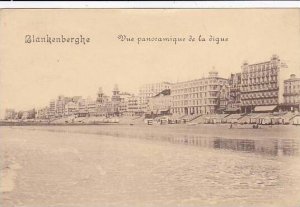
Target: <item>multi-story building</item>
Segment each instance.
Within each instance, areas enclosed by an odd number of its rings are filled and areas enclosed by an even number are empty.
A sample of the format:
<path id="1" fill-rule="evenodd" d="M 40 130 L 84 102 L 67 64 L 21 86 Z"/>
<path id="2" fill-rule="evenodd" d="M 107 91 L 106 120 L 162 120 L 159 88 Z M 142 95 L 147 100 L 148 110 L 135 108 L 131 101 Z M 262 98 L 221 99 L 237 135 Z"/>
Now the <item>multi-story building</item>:
<path id="1" fill-rule="evenodd" d="M 121 92 L 120 95 L 120 100 L 119 111 L 121 115 L 125 114 L 127 112 L 128 108 L 128 102 L 129 98 L 133 95 L 127 92 Z"/>
<path id="2" fill-rule="evenodd" d="M 50 102 L 49 111 L 49 117 L 51 117 L 53 116 L 53 112 L 55 112 L 55 116 L 57 117 L 61 117 L 65 116 L 78 114 L 79 110 L 79 102 L 83 102 L 81 101 L 83 100 L 81 96 L 66 97 L 62 95 L 59 95 L 56 101 L 51 100 Z"/>
<path id="3" fill-rule="evenodd" d="M 34 109 L 30 109 L 32 110 L 25 111 L 23 112 L 22 117 L 23 120 L 30 119 L 34 119 L 36 115 L 36 110 Z"/>
<path id="4" fill-rule="evenodd" d="M 104 103 L 108 101 L 109 97 L 104 94 L 102 87 L 99 87 L 97 94 L 97 97 L 96 102 L 100 104 Z"/>
<path id="5" fill-rule="evenodd" d="M 289 79 L 285 80 L 284 81 L 284 91 L 283 95 L 284 99 L 284 103 L 283 106 L 284 106 L 286 110 L 291 111 L 295 111 L 293 110 L 299 111 L 300 99 L 300 78 L 297 78 L 295 74 L 291 74 Z"/>
<path id="6" fill-rule="evenodd" d="M 170 114 L 172 105 L 171 89 L 165 89 L 165 90 L 150 98 L 149 99 L 149 109 L 148 114 L 155 115 L 166 115 Z"/>
<path id="7" fill-rule="evenodd" d="M 79 112 L 79 106 L 78 102 L 82 100 L 82 96 L 74 96 L 72 97 L 65 97 L 65 98 L 64 115 L 66 116 L 73 115 L 77 115 Z"/>
<path id="8" fill-rule="evenodd" d="M 220 103 L 221 91 L 224 87 L 228 88 L 228 79 L 218 77 L 218 72 L 214 71 L 210 71 L 208 77 L 204 77 L 200 79 L 197 79 L 189 81 L 174 83 L 171 89 L 171 94 L 173 103 L 172 106 L 172 110 L 171 110 L 173 114 L 191 115 L 198 114 L 211 114 L 219 112 L 220 109 L 226 107 L 222 105 L 227 103 L 223 99 L 222 103 Z M 226 99 L 226 95 L 222 95 L 222 98 Z M 224 90 L 223 94 L 226 93 Z"/>
<path id="9" fill-rule="evenodd" d="M 49 107 L 46 107 L 38 109 L 36 114 L 36 118 L 41 119 L 48 119 L 49 117 Z"/>
<path id="10" fill-rule="evenodd" d="M 128 98 L 128 100 L 127 113 L 125 114 L 130 115 L 140 115 L 144 112 L 142 111 L 141 111 L 139 103 L 139 97 L 132 95 L 132 96 Z"/>
<path id="11" fill-rule="evenodd" d="M 90 116 L 95 116 L 97 112 L 96 103 L 96 101 L 91 99 L 89 96 L 86 101 L 86 105 L 88 114 Z"/>
<path id="12" fill-rule="evenodd" d="M 66 104 L 65 103 L 64 111 L 64 115 L 67 116 L 74 115 L 78 113 L 78 104 L 75 102 L 71 102 L 73 101 L 69 102 Z"/>
<path id="13" fill-rule="evenodd" d="M 109 97 L 105 95 L 102 89 L 102 87 L 99 87 L 97 95 L 96 104 L 96 115 L 99 116 L 106 116 L 108 112 L 107 104 L 109 101 Z"/>
<path id="14" fill-rule="evenodd" d="M 240 111 L 241 103 L 241 73 L 233 73 L 235 74 L 231 74 L 229 80 L 229 98 L 227 108 L 226 110 L 232 112 L 238 112 Z"/>
<path id="15" fill-rule="evenodd" d="M 55 117 L 56 108 L 55 104 L 55 100 L 51 100 L 49 104 L 49 113 L 48 114 L 49 118 L 51 118 Z"/>
<path id="16" fill-rule="evenodd" d="M 138 92 L 139 100 L 139 105 L 142 112 L 146 112 L 148 108 L 148 106 L 149 98 L 154 96 L 166 89 L 170 89 L 171 87 L 171 83 L 167 82 L 161 82 L 159 83 L 155 83 L 142 85 L 139 89 L 139 94 Z"/>
<path id="17" fill-rule="evenodd" d="M 83 117 L 88 116 L 88 110 L 87 103 L 87 99 L 82 99 L 84 98 L 78 100 L 78 111 L 77 115 L 80 117 Z"/>
<path id="18" fill-rule="evenodd" d="M 119 109 L 121 100 L 120 93 L 120 91 L 117 84 L 114 87 L 114 88 L 112 92 L 113 93 L 111 99 L 111 106 L 112 108 L 111 107 L 112 114 L 110 115 L 119 115 L 120 113 Z"/>
<path id="19" fill-rule="evenodd" d="M 65 97 L 62 95 L 58 96 L 58 97 L 56 101 L 56 108 L 55 106 L 56 111 L 55 116 L 58 117 L 62 117 L 64 115 L 64 111 L 66 102 Z"/>
<path id="20" fill-rule="evenodd" d="M 230 87 L 228 83 L 225 84 L 220 87 L 219 98 L 219 104 L 217 109 L 217 113 L 220 113 L 225 112 L 226 108 L 227 109 L 230 97 Z"/>
<path id="21" fill-rule="evenodd" d="M 276 109 L 279 104 L 283 102 L 283 82 L 282 78 L 281 69 L 282 64 L 281 61 L 277 55 L 273 55 L 269 61 L 251 64 L 248 64 L 246 61 L 242 66 L 242 70 L 241 105 L 242 112 L 248 113 L 254 111 L 258 112 L 267 111 L 272 111 Z"/>

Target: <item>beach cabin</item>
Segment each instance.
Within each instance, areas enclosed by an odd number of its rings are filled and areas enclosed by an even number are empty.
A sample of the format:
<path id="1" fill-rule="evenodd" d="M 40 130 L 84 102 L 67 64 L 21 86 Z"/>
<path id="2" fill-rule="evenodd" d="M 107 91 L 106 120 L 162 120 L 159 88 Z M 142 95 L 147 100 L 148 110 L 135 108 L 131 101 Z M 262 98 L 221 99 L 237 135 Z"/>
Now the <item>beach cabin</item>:
<path id="1" fill-rule="evenodd" d="M 259 119 L 259 118 L 254 117 L 250 117 L 249 122 L 250 120 L 250 124 L 258 124 L 260 122 Z"/>
<path id="2" fill-rule="evenodd" d="M 238 121 L 241 117 L 241 115 L 239 114 L 233 114 L 225 118 L 226 122 L 229 123 L 233 124 L 234 123 L 238 123 Z"/>
<path id="3" fill-rule="evenodd" d="M 293 125 L 300 125 L 300 116 L 294 116 L 296 117 L 292 118 L 292 120 L 291 120 Z"/>
<path id="4" fill-rule="evenodd" d="M 250 115 L 246 115 L 238 119 L 238 123 L 243 124 L 249 124 L 250 122 Z"/>
<path id="5" fill-rule="evenodd" d="M 266 125 L 270 125 L 271 123 L 271 118 L 268 116 L 264 117 L 259 118 L 258 124 Z"/>
<path id="6" fill-rule="evenodd" d="M 169 119 L 167 118 L 169 117 L 162 117 L 160 120 L 160 124 L 163 125 L 168 124 Z"/>
<path id="7" fill-rule="evenodd" d="M 298 119 L 295 117 L 300 116 L 298 113 L 288 112 L 284 114 L 280 117 L 283 119 L 283 124 L 294 124 L 294 122 L 293 122 L 295 118 Z"/>
<path id="8" fill-rule="evenodd" d="M 276 125 L 283 124 L 284 123 L 284 119 L 280 117 L 272 117 L 271 119 L 271 123 L 272 125 Z"/>
<path id="9" fill-rule="evenodd" d="M 153 125 L 153 119 L 145 119 L 145 123 L 148 125 Z"/>

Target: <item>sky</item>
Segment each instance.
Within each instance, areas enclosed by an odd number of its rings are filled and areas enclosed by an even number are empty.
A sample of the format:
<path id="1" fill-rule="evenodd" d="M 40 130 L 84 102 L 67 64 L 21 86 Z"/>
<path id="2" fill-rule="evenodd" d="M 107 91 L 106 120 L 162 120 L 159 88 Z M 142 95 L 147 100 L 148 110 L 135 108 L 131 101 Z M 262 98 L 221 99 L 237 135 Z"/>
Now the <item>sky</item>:
<path id="1" fill-rule="evenodd" d="M 250 64 L 269 60 L 273 54 L 277 54 L 289 66 L 281 72 L 286 78 L 293 72 L 300 78 L 300 9 L 186 9 L 182 10 L 174 9 L 148 9 L 140 10 L 126 9 L 120 10 L 102 9 L 59 9 L 53 10 L 49 9 L 35 10 L 25 9 L 15 10 L 0 10 L 0 117 L 2 117 L 6 108 L 13 108 L 17 110 L 25 110 L 47 106 L 50 99 L 55 99 L 58 95 L 73 96 L 78 95 L 86 97 L 96 98 L 97 89 L 101 86 L 107 95 L 111 95 L 114 84 L 118 84 L 120 90 L 128 92 L 137 93 L 139 86 L 146 83 L 154 83 L 162 81 L 175 82 L 196 79 L 207 75 L 209 71 L 215 68 L 221 77 L 229 77 L 230 73 L 240 72 L 242 63 L 247 60 Z M 229 38 L 227 42 L 216 44 L 212 42 L 184 42 L 175 44 L 171 42 L 144 42 L 140 43 L 118 40 L 119 35 L 136 38 L 141 37 L 183 37 L 187 38 L 191 35 L 196 38 L 200 35 L 208 40 L 209 36 Z M 47 34 L 53 37 L 77 37 L 81 35 L 90 38 L 90 43 L 84 45 L 66 44 L 32 44 L 25 43 L 25 35 L 32 35 L 43 37 Z"/>

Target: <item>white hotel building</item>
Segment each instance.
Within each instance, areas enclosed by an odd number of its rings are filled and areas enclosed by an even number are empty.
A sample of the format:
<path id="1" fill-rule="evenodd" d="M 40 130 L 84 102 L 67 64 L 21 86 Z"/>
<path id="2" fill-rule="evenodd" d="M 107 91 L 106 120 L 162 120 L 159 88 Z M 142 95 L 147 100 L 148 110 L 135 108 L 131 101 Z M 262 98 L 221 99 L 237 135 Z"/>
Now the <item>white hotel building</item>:
<path id="1" fill-rule="evenodd" d="M 229 88 L 228 79 L 224 78 L 218 77 L 218 72 L 214 71 L 209 72 L 209 77 L 206 77 L 189 81 L 175 83 L 172 85 L 171 92 L 172 100 L 173 102 L 171 110 L 172 114 L 188 115 L 203 114 L 212 114 L 216 113 L 220 110 L 224 110 L 227 104 L 227 97 L 229 93 Z"/>

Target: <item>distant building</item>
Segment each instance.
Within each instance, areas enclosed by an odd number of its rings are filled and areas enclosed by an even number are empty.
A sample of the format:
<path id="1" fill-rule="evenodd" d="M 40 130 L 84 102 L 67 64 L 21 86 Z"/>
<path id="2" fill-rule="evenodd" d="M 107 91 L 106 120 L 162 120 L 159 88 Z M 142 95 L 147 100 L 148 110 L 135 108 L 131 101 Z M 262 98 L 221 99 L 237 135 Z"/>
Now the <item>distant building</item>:
<path id="1" fill-rule="evenodd" d="M 232 73 L 229 79 L 229 98 L 227 108 L 227 112 L 234 112 L 232 113 L 240 112 L 241 102 L 241 73 L 234 73 L 233 75 Z"/>
<path id="2" fill-rule="evenodd" d="M 30 109 L 32 110 L 25 111 L 23 112 L 22 117 L 23 120 L 30 119 L 35 119 L 36 113 L 35 109 Z"/>
<path id="3" fill-rule="evenodd" d="M 228 79 L 218 77 L 218 72 L 214 71 L 209 72 L 209 77 L 206 77 L 189 81 L 179 82 L 172 85 L 171 93 L 173 105 L 172 106 L 172 113 L 175 114 L 187 115 L 204 114 L 213 114 L 219 112 L 222 108 L 224 111 L 225 107 L 224 105 L 226 100 L 222 100 L 222 104 L 220 101 L 221 89 L 228 90 L 223 87 L 228 87 Z M 226 99 L 226 93 L 228 92 L 223 91 L 222 98 Z"/>
<path id="4" fill-rule="evenodd" d="M 128 112 L 128 107 L 129 99 L 132 95 L 132 94 L 125 92 L 121 92 L 120 95 L 120 99 L 119 112 L 121 115 L 126 114 L 127 110 Z"/>
<path id="5" fill-rule="evenodd" d="M 117 84 L 116 83 L 112 92 L 112 94 L 111 101 L 114 102 L 120 102 L 120 92 L 119 88 Z"/>
<path id="6" fill-rule="evenodd" d="M 11 119 L 15 119 L 15 118 L 17 114 L 17 112 L 13 109 L 6 109 L 5 112 L 5 118 L 3 119 L 7 120 Z"/>
<path id="7" fill-rule="evenodd" d="M 79 111 L 79 101 L 83 100 L 82 99 L 82 96 L 75 96 L 73 97 L 65 97 L 64 100 L 65 105 L 64 106 L 64 116 L 77 115 L 78 115 Z"/>
<path id="8" fill-rule="evenodd" d="M 130 95 L 132 96 L 128 98 L 128 103 L 127 110 L 126 114 L 129 115 L 133 116 L 136 115 L 140 115 L 144 113 L 145 112 L 140 109 L 139 101 L 139 97 L 132 95 Z"/>
<path id="9" fill-rule="evenodd" d="M 65 104 L 64 111 L 64 115 L 67 116 L 74 115 L 78 113 L 78 104 L 74 102 L 70 101 L 72 102 L 67 102 L 69 103 Z"/>
<path id="10" fill-rule="evenodd" d="M 49 107 L 43 107 L 45 108 L 41 108 L 37 110 L 36 117 L 38 119 L 48 119 L 49 117 Z"/>
<path id="11" fill-rule="evenodd" d="M 241 99 L 241 106 L 242 112 L 248 113 L 251 112 L 261 112 L 272 111 L 276 109 L 279 104 L 283 102 L 283 82 L 281 72 L 281 67 L 282 65 L 281 61 L 277 55 L 273 55 L 269 61 L 262 62 L 253 64 L 248 64 L 246 61 L 242 66 L 242 76 Z"/>
<path id="12" fill-rule="evenodd" d="M 66 101 L 64 96 L 62 95 L 61 95 L 59 96 L 58 97 L 56 101 L 55 114 L 56 117 L 63 117 L 65 108 Z"/>
<path id="13" fill-rule="evenodd" d="M 119 115 L 120 113 L 119 109 L 121 100 L 120 93 L 120 91 L 117 84 L 114 87 L 114 88 L 112 92 L 113 93 L 111 99 L 111 106 L 112 108 L 111 107 L 112 114 L 110 115 Z"/>
<path id="14" fill-rule="evenodd" d="M 149 99 L 149 109 L 148 114 L 153 115 L 166 115 L 170 114 L 172 105 L 171 89 L 165 89 L 165 90 L 150 98 Z"/>
<path id="15" fill-rule="evenodd" d="M 78 103 L 78 111 L 77 115 L 80 117 L 84 117 L 88 116 L 88 109 L 87 104 L 88 106 L 87 101 L 87 99 L 82 99 L 84 98 L 80 99 L 79 98 L 77 105 Z"/>
<path id="16" fill-rule="evenodd" d="M 100 104 L 104 103 L 108 101 L 109 97 L 104 94 L 102 87 L 99 87 L 97 94 L 96 102 Z"/>
<path id="17" fill-rule="evenodd" d="M 287 111 L 299 111 L 300 99 L 300 78 L 297 78 L 295 74 L 291 74 L 289 79 L 285 80 L 284 81 L 284 91 L 283 95 L 284 99 L 284 103 L 283 105 Z"/>
<path id="18" fill-rule="evenodd" d="M 154 96 L 166 89 L 170 89 L 171 87 L 171 83 L 167 82 L 161 82 L 159 83 L 145 84 L 141 86 L 140 86 L 138 95 L 139 97 L 139 107 L 142 112 L 146 112 L 148 108 L 148 106 L 149 98 Z"/>
<path id="19" fill-rule="evenodd" d="M 217 113 L 221 113 L 225 112 L 225 111 L 228 107 L 228 105 L 230 97 L 230 87 L 228 83 L 225 84 L 220 87 L 219 98 L 219 104 L 217 109 Z"/>
<path id="20" fill-rule="evenodd" d="M 107 116 L 108 112 L 108 109 L 109 105 L 108 107 L 109 97 L 106 95 L 105 95 L 102 89 L 102 87 L 99 87 L 97 94 L 96 105 L 96 116 Z"/>
<path id="21" fill-rule="evenodd" d="M 56 109 L 55 100 L 51 100 L 49 103 L 49 110 L 48 114 L 49 118 L 51 118 L 55 117 L 56 111 Z"/>
<path id="22" fill-rule="evenodd" d="M 97 112 L 96 103 L 96 101 L 91 99 L 89 96 L 86 101 L 86 105 L 88 114 L 90 116 L 95 116 Z"/>
<path id="23" fill-rule="evenodd" d="M 52 111 L 54 107 L 55 109 L 55 116 L 57 117 L 61 117 L 76 114 L 80 111 L 79 110 L 78 104 L 81 99 L 82 101 L 82 97 L 81 96 L 67 97 L 61 95 L 57 98 L 56 102 L 53 103 L 53 101 L 50 102 L 50 114 L 52 114 Z"/>

